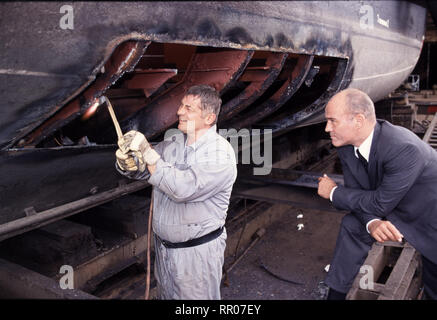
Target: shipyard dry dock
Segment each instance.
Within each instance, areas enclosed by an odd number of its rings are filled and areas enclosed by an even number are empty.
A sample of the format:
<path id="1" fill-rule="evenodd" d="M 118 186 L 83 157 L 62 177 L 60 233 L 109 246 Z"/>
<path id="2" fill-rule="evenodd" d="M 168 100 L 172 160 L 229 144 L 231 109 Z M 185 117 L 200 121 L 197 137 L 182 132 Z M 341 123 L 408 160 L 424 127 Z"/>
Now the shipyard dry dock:
<path id="1" fill-rule="evenodd" d="M 150 299 L 156 298 L 156 282 L 153 272 L 154 247 L 150 248 L 151 267 L 147 266 L 148 222 L 152 188 L 146 181 L 126 179 L 115 170 L 115 153 L 117 146 L 117 133 L 107 107 L 112 107 L 123 134 L 134 129 L 143 133 L 153 145 L 161 141 L 167 131 L 178 127 L 177 111 L 185 91 L 193 85 L 206 84 L 215 88 L 223 101 L 217 126 L 234 145 L 238 164 L 238 176 L 232 192 L 225 226 L 228 234 L 221 289 L 222 299 L 299 300 L 324 300 L 328 289 L 323 282 L 332 257 L 341 220 L 345 214 L 317 195 L 318 178 L 327 173 L 339 184 L 344 183 L 341 165 L 325 128 L 325 107 L 330 98 L 343 89 L 356 88 L 366 92 L 375 103 L 377 116 L 408 128 L 435 148 L 437 103 L 435 70 L 436 6 L 432 1 L 356 1 L 202 2 L 6 2 L 0 4 L 0 41 L 3 45 L 0 56 L 0 298 L 49 299 L 145 299 L 147 275 L 150 271 Z M 389 243 L 381 247 L 375 246 L 369 254 L 378 276 L 376 289 L 364 293 L 355 283 L 347 299 L 420 299 L 423 293 L 418 252 L 406 244 L 399 246 Z M 255 140 L 264 147 L 255 151 L 251 147 Z M 96 108 L 96 100 L 106 106 Z"/>

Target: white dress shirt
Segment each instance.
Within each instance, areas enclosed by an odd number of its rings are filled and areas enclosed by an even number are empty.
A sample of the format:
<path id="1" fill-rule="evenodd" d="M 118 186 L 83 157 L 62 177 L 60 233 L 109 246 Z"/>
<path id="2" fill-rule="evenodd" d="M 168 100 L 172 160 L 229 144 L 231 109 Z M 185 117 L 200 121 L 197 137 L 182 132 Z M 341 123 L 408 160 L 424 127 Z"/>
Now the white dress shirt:
<path id="1" fill-rule="evenodd" d="M 359 147 L 354 146 L 354 153 L 357 158 L 359 158 L 357 152 L 358 149 L 360 153 L 363 157 L 364 157 L 367 162 L 369 162 L 369 159 L 372 142 L 374 132 L 374 128 L 368 137 L 367 137 Z M 368 229 L 369 224 L 374 221 L 377 220 L 381 220 L 379 219 L 371 219 L 366 225 L 366 229 L 368 233 L 370 233 Z M 331 190 L 330 197 L 330 201 L 332 202 L 334 192 L 337 187 L 337 186 Z"/>

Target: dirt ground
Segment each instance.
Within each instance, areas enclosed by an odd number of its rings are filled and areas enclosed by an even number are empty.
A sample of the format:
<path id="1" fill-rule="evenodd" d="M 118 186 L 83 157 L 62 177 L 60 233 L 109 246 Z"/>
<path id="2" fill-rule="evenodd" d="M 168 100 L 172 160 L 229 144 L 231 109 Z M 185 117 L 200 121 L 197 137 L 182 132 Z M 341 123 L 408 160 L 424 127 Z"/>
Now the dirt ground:
<path id="1" fill-rule="evenodd" d="M 253 227 L 257 228 L 264 227 L 266 231 L 264 235 L 228 273 L 228 278 L 222 282 L 222 300 L 323 300 L 327 291 L 326 286 L 320 284 L 326 276 L 325 268 L 330 262 L 334 249 L 338 231 L 343 214 L 339 213 L 305 209 L 299 209 L 289 206 L 285 206 L 285 211 L 280 218 L 268 224 L 262 224 L 267 219 L 260 219 Z M 97 296 L 104 299 L 120 299 L 124 300 L 137 299 L 144 300 L 145 284 L 145 272 L 139 268 L 130 267 L 100 288 Z M 281 278 L 301 283 L 301 286 L 276 278 L 260 267 L 261 262 L 270 271 Z M 234 261 L 234 257 L 229 255 L 224 262 L 227 267 Z M 151 288 L 151 296 L 154 300 L 155 289 Z M 298 224 L 305 225 L 302 229 L 298 231 Z M 246 227 L 246 232 L 252 233 L 254 229 L 250 230 Z M 244 251 L 247 245 L 240 250 Z M 302 214 L 302 218 L 297 217 Z"/>
<path id="2" fill-rule="evenodd" d="M 266 233 L 247 253 L 228 274 L 227 285 L 222 283 L 222 300 L 322 300 L 326 292 L 326 288 L 322 283 L 327 273 L 324 269 L 330 262 L 334 249 L 337 235 L 343 214 L 314 210 L 298 209 L 291 207 L 285 218 L 266 226 Z M 261 262 L 270 271 L 281 278 L 301 283 L 301 285 L 294 284 L 277 278 L 261 267 Z M 305 225 L 302 229 L 298 231 L 298 224 Z M 298 219 L 299 214 L 304 216 Z"/>

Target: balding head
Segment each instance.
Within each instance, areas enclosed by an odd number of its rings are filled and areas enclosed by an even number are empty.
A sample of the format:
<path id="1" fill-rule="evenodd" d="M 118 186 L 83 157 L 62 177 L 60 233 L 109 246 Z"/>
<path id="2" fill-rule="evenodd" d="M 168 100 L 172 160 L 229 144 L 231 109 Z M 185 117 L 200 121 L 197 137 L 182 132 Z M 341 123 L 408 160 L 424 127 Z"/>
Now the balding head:
<path id="1" fill-rule="evenodd" d="M 327 121 L 326 131 L 330 133 L 334 146 L 340 146 L 350 144 L 354 145 L 358 147 L 372 131 L 376 123 L 375 111 L 373 102 L 367 94 L 357 89 L 349 88 L 338 93 L 331 98 L 328 103 L 325 110 L 325 114 Z"/>
<path id="2" fill-rule="evenodd" d="M 332 99 L 341 99 L 343 105 L 346 109 L 345 111 L 353 115 L 362 114 L 366 120 L 372 123 L 376 122 L 376 118 L 374 105 L 372 101 L 369 96 L 365 93 L 357 89 L 353 88 L 348 88 L 336 94 Z"/>

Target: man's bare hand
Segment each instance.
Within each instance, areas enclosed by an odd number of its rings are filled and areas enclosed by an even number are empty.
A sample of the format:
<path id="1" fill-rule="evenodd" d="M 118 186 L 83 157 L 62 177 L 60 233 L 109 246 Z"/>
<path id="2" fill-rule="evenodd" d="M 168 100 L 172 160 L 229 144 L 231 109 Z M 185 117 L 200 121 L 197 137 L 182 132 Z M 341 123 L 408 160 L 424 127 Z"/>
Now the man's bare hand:
<path id="1" fill-rule="evenodd" d="M 389 221 L 375 220 L 370 223 L 368 227 L 370 233 L 373 238 L 379 242 L 389 241 L 395 241 L 402 242 L 402 240 L 403 236 L 395 226 Z"/>
<path id="2" fill-rule="evenodd" d="M 324 176 L 318 178 L 319 182 L 318 189 L 318 194 L 322 197 L 326 199 L 328 199 L 330 198 L 330 194 L 332 189 L 337 186 L 335 182 L 325 174 L 324 175 Z"/>

